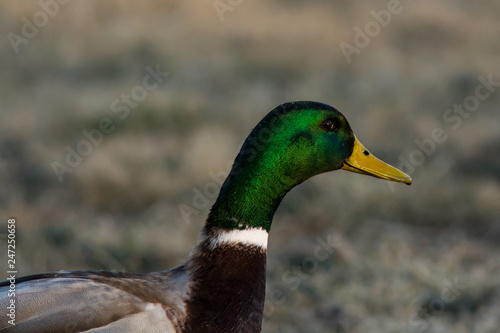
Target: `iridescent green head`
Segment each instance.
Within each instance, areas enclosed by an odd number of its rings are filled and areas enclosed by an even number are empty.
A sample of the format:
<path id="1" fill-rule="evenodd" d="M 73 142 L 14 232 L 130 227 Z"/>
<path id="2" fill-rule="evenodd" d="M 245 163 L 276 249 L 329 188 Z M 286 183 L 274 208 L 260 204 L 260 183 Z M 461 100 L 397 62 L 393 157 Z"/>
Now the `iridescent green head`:
<path id="1" fill-rule="evenodd" d="M 321 103 L 304 101 L 282 104 L 269 113 L 250 133 L 236 159 L 231 172 L 223 185 L 219 196 L 210 214 L 207 224 L 228 229 L 252 227 L 262 227 L 269 230 L 274 212 L 284 196 L 290 189 L 311 177 L 318 174 L 339 169 L 343 169 L 393 181 L 412 183 L 407 175 L 377 159 L 359 143 L 345 117 L 335 108 Z"/>

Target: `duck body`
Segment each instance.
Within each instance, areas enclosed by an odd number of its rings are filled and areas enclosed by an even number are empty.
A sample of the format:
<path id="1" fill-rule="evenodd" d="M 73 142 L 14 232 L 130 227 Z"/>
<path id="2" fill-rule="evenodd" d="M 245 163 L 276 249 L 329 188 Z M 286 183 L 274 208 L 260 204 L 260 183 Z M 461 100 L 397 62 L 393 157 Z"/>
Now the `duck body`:
<path id="1" fill-rule="evenodd" d="M 400 171 L 376 159 L 357 140 L 344 116 L 331 106 L 314 102 L 294 102 L 281 105 L 272 111 L 253 129 L 239 153 L 202 230 L 199 243 L 184 264 L 167 271 L 138 274 L 96 271 L 59 272 L 30 275 L 16 280 L 16 298 L 8 297 L 9 281 L 0 282 L 0 307 L 5 309 L 12 299 L 16 299 L 16 325 L 9 324 L 5 317 L 0 320 L 0 332 L 205 332 L 261 332 L 265 295 L 266 265 L 268 235 L 274 214 L 282 199 L 294 186 L 319 173 L 341 169 L 409 184 L 412 180 Z"/>
<path id="2" fill-rule="evenodd" d="M 58 272 L 30 275 L 16 281 L 16 325 L 2 326 L 1 332 L 184 332 L 260 332 L 265 294 L 266 251 L 257 245 L 218 242 L 210 237 L 200 242 L 186 263 L 167 271 L 143 274 L 97 271 Z M 2 307 L 7 305 L 2 289 Z"/>

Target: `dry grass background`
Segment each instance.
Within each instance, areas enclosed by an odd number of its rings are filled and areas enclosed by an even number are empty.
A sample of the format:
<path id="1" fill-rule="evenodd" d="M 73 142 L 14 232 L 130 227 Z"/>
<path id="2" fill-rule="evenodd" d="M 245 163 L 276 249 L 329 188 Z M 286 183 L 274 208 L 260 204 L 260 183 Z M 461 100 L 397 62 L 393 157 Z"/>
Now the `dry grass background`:
<path id="1" fill-rule="evenodd" d="M 277 212 L 270 238 L 266 315 L 262 332 L 497 332 L 500 325 L 500 117 L 500 91 L 495 91 L 455 129 L 443 120 L 444 111 L 474 94 L 480 75 L 500 81 L 500 3 L 496 1 L 401 1 L 402 10 L 348 64 L 339 46 L 341 42 L 353 44 L 354 29 L 374 20 L 369 11 L 387 9 L 388 1 L 333 2 L 240 1 L 221 21 L 211 1 L 195 4 L 184 1 L 69 1 L 15 54 L 6 34 L 21 33 L 24 17 L 31 21 L 41 7 L 37 1 L 7 1 L 0 2 L 0 210 L 5 230 L 0 230 L 1 271 L 6 271 L 6 218 L 17 218 L 17 262 L 20 275 L 53 270 L 96 269 L 140 272 L 166 269 L 182 262 L 194 245 L 213 198 L 207 199 L 187 223 L 180 213 L 179 204 L 193 205 L 194 188 L 202 191 L 213 180 L 209 173 L 223 172 L 251 128 L 273 107 L 290 100 L 316 100 L 336 106 L 346 115 L 359 139 L 377 156 L 397 166 L 400 156 L 407 158 L 418 148 L 414 141 L 428 139 L 435 128 L 443 128 L 448 138 L 413 171 L 413 186 L 390 186 L 379 180 L 338 171 L 316 177 L 290 192 Z M 73 148 L 84 139 L 82 131 L 95 129 L 103 117 L 110 117 L 117 127 L 60 183 L 50 165 L 55 161 L 64 163 L 67 145 Z M 111 110 L 112 102 L 141 83 L 147 66 L 158 66 L 171 74 L 122 120 Z M 313 260 L 316 247 L 330 237 L 336 248 L 325 260 Z"/>

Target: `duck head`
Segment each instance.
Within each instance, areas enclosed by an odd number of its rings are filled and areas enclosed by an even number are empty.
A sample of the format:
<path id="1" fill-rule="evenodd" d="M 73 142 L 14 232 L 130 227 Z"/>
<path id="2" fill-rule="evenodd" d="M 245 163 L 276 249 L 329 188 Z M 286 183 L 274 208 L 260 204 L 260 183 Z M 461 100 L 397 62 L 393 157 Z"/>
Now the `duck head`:
<path id="1" fill-rule="evenodd" d="M 411 178 L 401 171 L 379 160 L 364 147 L 357 139 L 345 117 L 336 109 L 328 105 L 316 102 L 303 101 L 287 103 L 280 105 L 263 118 L 249 135 L 235 161 L 231 172 L 222 187 L 221 192 L 210 215 L 216 211 L 223 211 L 226 216 L 216 219 L 251 220 L 257 220 L 250 225 L 261 225 L 262 221 L 270 221 L 264 227 L 269 229 L 274 212 L 284 196 L 289 190 L 312 176 L 322 173 L 341 169 L 392 181 L 411 184 Z M 234 224 L 229 223 L 228 228 L 236 228 Z M 240 227 L 248 227 L 247 222 Z M 243 217 L 236 218 L 237 214 Z"/>
<path id="2" fill-rule="evenodd" d="M 326 104 L 305 101 L 282 104 L 272 111 L 255 127 L 245 142 L 234 164 L 232 174 L 238 174 L 244 170 L 257 170 L 267 173 L 277 172 L 282 180 L 295 185 L 315 175 L 326 172 L 341 169 L 391 181 L 411 184 L 412 180 L 409 176 L 377 158 L 366 149 L 355 136 L 346 118 L 336 109 Z"/>

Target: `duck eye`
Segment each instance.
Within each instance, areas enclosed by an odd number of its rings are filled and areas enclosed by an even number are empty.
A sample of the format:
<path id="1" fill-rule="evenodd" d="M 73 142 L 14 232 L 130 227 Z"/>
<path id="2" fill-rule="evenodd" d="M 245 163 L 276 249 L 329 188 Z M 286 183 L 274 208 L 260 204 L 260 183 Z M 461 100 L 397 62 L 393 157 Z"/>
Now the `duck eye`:
<path id="1" fill-rule="evenodd" d="M 326 131 L 329 132 L 337 130 L 337 127 L 333 120 L 329 119 L 325 120 L 321 123 L 321 128 Z"/>

